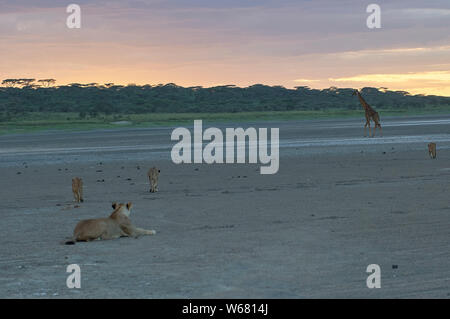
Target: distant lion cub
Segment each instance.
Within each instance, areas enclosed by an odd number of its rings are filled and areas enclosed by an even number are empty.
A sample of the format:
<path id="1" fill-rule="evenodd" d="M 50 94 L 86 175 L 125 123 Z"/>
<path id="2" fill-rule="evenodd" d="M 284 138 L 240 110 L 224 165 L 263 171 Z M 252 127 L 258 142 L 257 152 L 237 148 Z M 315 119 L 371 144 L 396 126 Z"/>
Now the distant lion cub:
<path id="1" fill-rule="evenodd" d="M 436 157 L 436 144 L 431 142 L 431 143 L 428 144 L 428 150 L 430 158 L 435 159 Z"/>
<path id="2" fill-rule="evenodd" d="M 158 191 L 158 181 L 160 170 L 155 167 L 151 167 L 153 168 L 150 168 L 147 174 L 149 179 L 150 185 L 150 192 L 152 192 L 153 193 Z"/>
<path id="3" fill-rule="evenodd" d="M 74 230 L 72 239 L 65 242 L 65 244 L 74 244 L 78 241 L 91 241 L 99 239 L 103 240 L 114 239 L 121 237 L 137 237 L 141 235 L 153 235 L 157 233 L 153 230 L 148 230 L 135 227 L 131 222 L 129 217 L 132 207 L 132 203 L 130 202 L 127 204 L 121 204 L 113 203 L 112 206 L 114 210 L 108 218 L 89 219 L 80 221 L 76 226 Z"/>
<path id="4" fill-rule="evenodd" d="M 75 200 L 77 203 L 84 202 L 83 195 L 83 182 L 81 178 L 76 177 L 72 179 L 72 190 Z"/>

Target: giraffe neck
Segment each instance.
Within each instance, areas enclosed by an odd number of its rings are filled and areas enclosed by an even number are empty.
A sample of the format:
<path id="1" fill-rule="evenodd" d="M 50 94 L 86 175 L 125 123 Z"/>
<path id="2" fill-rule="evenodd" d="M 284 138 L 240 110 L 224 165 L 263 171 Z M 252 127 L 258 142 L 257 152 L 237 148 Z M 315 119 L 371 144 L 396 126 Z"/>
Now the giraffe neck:
<path id="1" fill-rule="evenodd" d="M 371 109 L 371 108 L 368 104 L 363 98 L 359 92 L 359 90 L 357 93 L 359 100 L 365 111 L 370 111 Z"/>

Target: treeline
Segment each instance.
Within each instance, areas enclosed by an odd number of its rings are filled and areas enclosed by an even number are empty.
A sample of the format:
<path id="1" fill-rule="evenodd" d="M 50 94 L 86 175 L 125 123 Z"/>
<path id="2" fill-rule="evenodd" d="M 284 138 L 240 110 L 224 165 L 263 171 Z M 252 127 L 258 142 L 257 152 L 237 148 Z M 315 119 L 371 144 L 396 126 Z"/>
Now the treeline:
<path id="1" fill-rule="evenodd" d="M 243 88 L 232 85 L 219 86 L 207 88 L 201 87 L 182 87 L 171 83 L 167 84 L 138 86 L 134 85 L 121 86 L 111 83 L 100 85 L 95 83 L 85 84 L 79 84 L 75 83 L 63 86 L 52 86 L 55 80 L 51 79 L 40 80 L 39 85 L 33 84 L 34 79 L 19 79 L 13 83 L 9 78 L 4 87 L 0 87 L 0 119 L 4 120 L 29 112 L 77 112 L 81 118 L 88 117 L 94 117 L 103 114 L 164 113 L 199 112 L 229 112 L 307 110 L 342 109 L 361 109 L 358 99 L 352 95 L 353 89 L 349 88 L 343 88 L 313 89 L 303 86 L 290 89 L 280 86 L 269 86 L 258 84 Z M 450 97 L 411 95 L 407 92 L 365 87 L 361 92 L 366 101 L 376 109 L 388 108 L 393 109 L 436 107 L 450 106 Z"/>

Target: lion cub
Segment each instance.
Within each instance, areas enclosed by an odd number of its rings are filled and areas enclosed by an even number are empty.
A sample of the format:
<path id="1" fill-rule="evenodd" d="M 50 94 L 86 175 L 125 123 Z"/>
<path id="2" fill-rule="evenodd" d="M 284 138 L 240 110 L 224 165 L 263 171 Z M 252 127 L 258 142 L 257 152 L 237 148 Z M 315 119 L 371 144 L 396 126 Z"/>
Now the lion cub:
<path id="1" fill-rule="evenodd" d="M 436 157 L 436 144 L 431 142 L 431 143 L 428 144 L 428 150 L 430 158 L 435 159 Z"/>
<path id="2" fill-rule="evenodd" d="M 77 203 L 84 202 L 83 195 L 83 182 L 81 178 L 76 177 L 72 179 L 72 190 L 75 200 Z"/>
<path id="3" fill-rule="evenodd" d="M 64 243 L 67 244 L 74 244 L 78 241 L 91 241 L 99 239 L 103 240 L 114 239 L 121 237 L 134 237 L 136 238 L 141 235 L 153 235 L 157 233 L 153 230 L 147 230 L 135 227 L 131 222 L 129 217 L 132 207 L 132 203 L 130 202 L 126 204 L 121 204 L 113 203 L 112 206 L 114 210 L 108 218 L 89 219 L 80 221 L 75 227 L 72 239 Z"/>
<path id="4" fill-rule="evenodd" d="M 153 168 L 150 168 L 147 174 L 149 179 L 150 185 L 150 192 L 153 193 L 158 191 L 158 181 L 160 170 L 155 167 L 151 167 Z"/>

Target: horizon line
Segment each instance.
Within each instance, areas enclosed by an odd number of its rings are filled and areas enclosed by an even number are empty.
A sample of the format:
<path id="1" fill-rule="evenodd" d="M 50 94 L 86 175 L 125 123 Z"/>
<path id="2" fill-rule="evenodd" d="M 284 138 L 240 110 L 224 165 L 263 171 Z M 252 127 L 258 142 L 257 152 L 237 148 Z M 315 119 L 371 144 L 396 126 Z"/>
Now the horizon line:
<path id="1" fill-rule="evenodd" d="M 129 83 L 127 84 L 117 84 L 112 82 L 100 83 L 96 82 L 84 83 L 75 82 L 58 85 L 47 86 L 37 85 L 33 85 L 18 87 L 10 87 L 6 86 L 1 83 L 0 88 L 10 88 L 21 89 L 30 88 L 34 89 L 41 88 L 52 88 L 67 87 L 79 85 L 82 86 L 103 87 L 107 88 L 114 87 L 129 87 L 134 86 L 139 87 L 143 87 L 147 86 L 154 87 L 171 85 L 182 88 L 190 89 L 195 88 L 210 89 L 220 87 L 232 87 L 244 89 L 259 85 L 269 87 L 280 87 L 287 90 L 295 90 L 298 88 L 307 88 L 311 90 L 316 90 L 320 91 L 333 89 L 337 90 L 350 89 L 354 90 L 356 89 L 361 90 L 367 88 L 376 89 L 382 92 L 404 92 L 411 96 L 429 96 L 450 97 L 445 95 L 437 95 L 420 93 L 414 94 L 406 90 L 392 90 L 386 87 L 365 86 L 357 88 L 332 86 L 324 88 L 314 88 L 307 85 L 300 85 L 289 88 L 280 84 L 278 85 L 273 85 L 258 83 L 246 86 L 241 86 L 234 84 L 223 84 L 211 86 L 205 86 L 199 85 L 187 86 L 179 85 L 173 82 L 153 84 L 148 83 L 144 84 Z M 5 79 L 2 81 L 9 80 L 13 80 L 13 78 Z M 16 80 L 27 79 L 25 78 L 17 78 Z M 40 80 L 33 79 L 35 83 Z"/>

